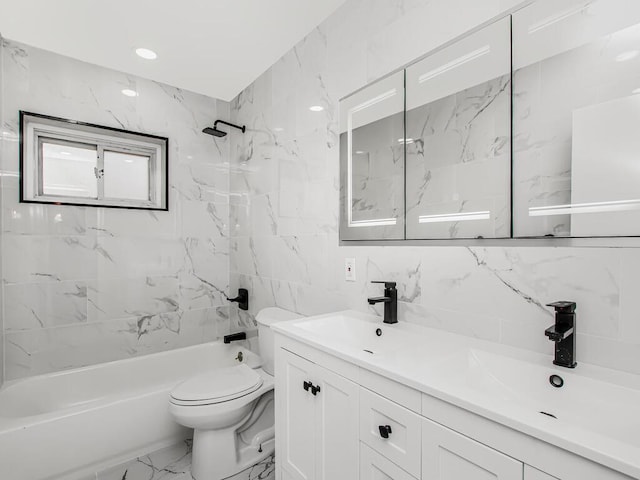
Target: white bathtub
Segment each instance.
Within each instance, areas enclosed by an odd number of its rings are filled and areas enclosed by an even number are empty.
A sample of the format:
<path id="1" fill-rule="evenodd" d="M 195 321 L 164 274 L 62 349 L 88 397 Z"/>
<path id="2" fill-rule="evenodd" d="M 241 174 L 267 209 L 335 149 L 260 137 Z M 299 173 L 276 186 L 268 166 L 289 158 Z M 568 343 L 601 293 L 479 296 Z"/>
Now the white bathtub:
<path id="1" fill-rule="evenodd" d="M 86 478 L 99 469 L 175 443 L 189 436 L 191 432 L 176 424 L 168 414 L 168 394 L 175 385 L 188 377 L 213 368 L 236 364 L 237 352 L 242 352 L 244 361 L 253 367 L 259 366 L 260 358 L 237 344 L 224 345 L 221 341 L 134 358 L 8 382 L 0 390 L 0 479 L 23 480 L 37 480 L 53 478 Z"/>

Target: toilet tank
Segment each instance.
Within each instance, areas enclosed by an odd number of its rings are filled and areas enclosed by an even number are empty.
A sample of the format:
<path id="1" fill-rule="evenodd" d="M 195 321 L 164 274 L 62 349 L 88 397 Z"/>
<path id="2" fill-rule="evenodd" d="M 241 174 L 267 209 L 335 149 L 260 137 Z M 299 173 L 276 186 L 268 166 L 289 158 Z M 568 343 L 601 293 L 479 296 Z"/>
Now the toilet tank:
<path id="1" fill-rule="evenodd" d="M 258 324 L 258 336 L 260 355 L 263 360 L 263 370 L 271 375 L 274 375 L 274 337 L 270 326 L 278 322 L 302 318 L 302 315 L 286 310 L 275 307 L 271 307 L 260 310 L 256 316 L 256 320 Z"/>

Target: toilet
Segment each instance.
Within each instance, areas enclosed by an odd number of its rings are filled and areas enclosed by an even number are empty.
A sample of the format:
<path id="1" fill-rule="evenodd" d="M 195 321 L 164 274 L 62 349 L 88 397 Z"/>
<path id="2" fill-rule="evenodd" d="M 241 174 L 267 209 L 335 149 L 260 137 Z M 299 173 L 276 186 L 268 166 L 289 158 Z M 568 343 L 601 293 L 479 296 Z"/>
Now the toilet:
<path id="1" fill-rule="evenodd" d="M 257 314 L 259 348 L 262 361 L 262 368 L 252 368 L 244 363 L 217 369 L 195 376 L 176 386 L 170 393 L 169 411 L 177 423 L 194 429 L 191 474 L 195 480 L 222 480 L 258 463 L 275 451 L 274 424 L 274 338 L 270 326 L 277 322 L 301 318 L 298 314 L 278 308 L 265 308 Z"/>

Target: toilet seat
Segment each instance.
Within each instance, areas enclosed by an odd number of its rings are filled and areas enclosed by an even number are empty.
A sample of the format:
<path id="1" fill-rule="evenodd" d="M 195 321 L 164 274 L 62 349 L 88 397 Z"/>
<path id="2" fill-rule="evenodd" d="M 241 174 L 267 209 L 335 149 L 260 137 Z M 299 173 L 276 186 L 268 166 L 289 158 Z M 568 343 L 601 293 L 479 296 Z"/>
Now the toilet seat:
<path id="1" fill-rule="evenodd" d="M 263 385 L 264 380 L 259 374 L 245 364 L 241 364 L 233 366 L 217 369 L 194 377 L 178 385 L 170 394 L 172 404 L 184 406 L 199 406 L 215 404 L 226 402 L 248 395 L 257 390 Z"/>

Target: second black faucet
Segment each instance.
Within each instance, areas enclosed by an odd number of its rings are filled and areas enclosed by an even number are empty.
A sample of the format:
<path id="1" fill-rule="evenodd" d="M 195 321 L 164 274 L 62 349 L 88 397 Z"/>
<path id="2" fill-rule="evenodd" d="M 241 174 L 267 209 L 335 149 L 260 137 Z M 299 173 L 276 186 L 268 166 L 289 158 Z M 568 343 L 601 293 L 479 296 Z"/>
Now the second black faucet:
<path id="1" fill-rule="evenodd" d="M 384 284 L 385 288 L 383 297 L 372 297 L 367 299 L 369 304 L 373 305 L 377 303 L 384 303 L 384 323 L 391 324 L 397 323 L 397 295 L 396 282 L 378 281 L 373 281 L 370 283 L 380 283 Z"/>

